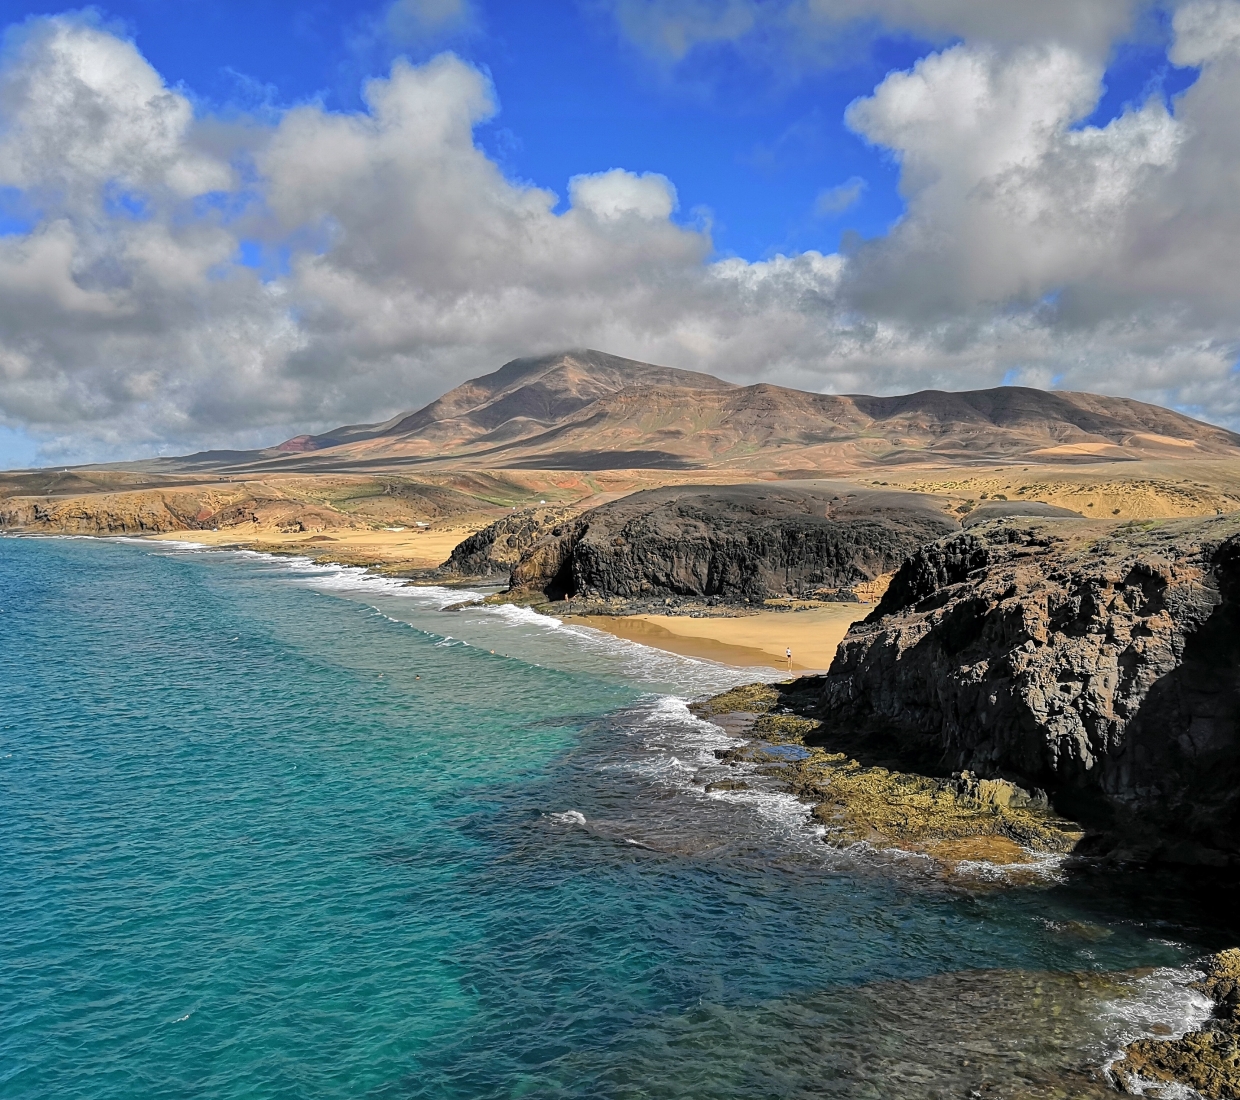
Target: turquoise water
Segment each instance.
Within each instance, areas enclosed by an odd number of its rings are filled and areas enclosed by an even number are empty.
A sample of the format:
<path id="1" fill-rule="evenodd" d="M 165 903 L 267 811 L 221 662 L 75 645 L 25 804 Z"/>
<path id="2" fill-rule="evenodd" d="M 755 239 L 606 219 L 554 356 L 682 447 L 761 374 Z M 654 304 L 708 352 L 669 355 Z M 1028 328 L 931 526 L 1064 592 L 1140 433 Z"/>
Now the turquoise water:
<path id="1" fill-rule="evenodd" d="M 1158 1022 L 1182 1028 L 1199 1012 L 1179 969 L 1134 973 L 1132 967 L 1177 968 L 1229 931 L 1191 906 L 1177 907 L 1144 884 L 1083 882 L 1052 873 L 1036 887 L 948 886 L 916 861 L 830 851 L 805 825 L 803 810 L 775 793 L 709 797 L 702 790 L 723 735 L 690 717 L 680 700 L 754 677 L 571 629 L 526 612 L 440 611 L 453 597 L 262 556 L 91 540 L 0 539 L 0 1097 L 581 1097 L 956 1096 L 988 1074 L 997 1095 L 1034 1095 L 1064 1074 L 1093 1074 L 1119 1040 Z M 1097 982 L 1055 975 L 1124 972 Z M 1062 983 L 1060 1011 L 1041 1004 Z"/>

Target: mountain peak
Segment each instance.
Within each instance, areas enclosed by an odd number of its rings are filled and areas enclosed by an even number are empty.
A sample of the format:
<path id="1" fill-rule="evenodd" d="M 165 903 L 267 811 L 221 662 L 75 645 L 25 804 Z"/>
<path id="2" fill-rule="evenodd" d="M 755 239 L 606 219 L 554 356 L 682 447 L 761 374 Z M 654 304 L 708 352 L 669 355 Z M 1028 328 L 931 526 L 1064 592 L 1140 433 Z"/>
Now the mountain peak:
<path id="1" fill-rule="evenodd" d="M 1016 387 L 957 392 L 930 390 L 894 397 L 818 394 L 766 384 L 739 386 L 705 374 L 646 363 L 586 348 L 510 360 L 494 372 L 469 380 L 420 409 L 379 424 L 344 427 L 319 436 L 298 436 L 265 455 L 283 468 L 448 462 L 493 468 L 593 469 L 642 467 L 846 470 L 881 464 L 935 462 L 1078 461 L 1240 453 L 1240 436 L 1159 407 L 1121 398 Z"/>

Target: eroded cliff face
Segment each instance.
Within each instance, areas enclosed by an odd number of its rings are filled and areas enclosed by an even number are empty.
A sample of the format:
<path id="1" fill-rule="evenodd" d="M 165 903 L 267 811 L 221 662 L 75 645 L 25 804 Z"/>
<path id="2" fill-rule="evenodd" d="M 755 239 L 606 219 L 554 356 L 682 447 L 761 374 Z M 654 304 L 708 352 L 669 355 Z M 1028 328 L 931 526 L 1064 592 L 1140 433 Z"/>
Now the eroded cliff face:
<path id="1" fill-rule="evenodd" d="M 168 499 L 157 493 L 104 494 L 90 498 L 48 499 L 17 498 L 0 501 L 0 529 L 97 535 L 147 534 L 188 530 L 199 525 L 195 519 L 202 506 L 197 500 Z"/>
<path id="2" fill-rule="evenodd" d="M 550 599 L 625 600 L 671 596 L 756 602 L 776 596 L 803 596 L 852 588 L 891 571 L 918 547 L 958 528 L 935 498 L 904 493 L 859 490 L 851 486 L 768 484 L 670 488 L 644 491 L 584 513 L 532 545 L 513 569 L 510 583 L 515 591 L 540 592 Z"/>
<path id="3" fill-rule="evenodd" d="M 232 527 L 244 524 L 253 524 L 289 531 L 325 530 L 354 525 L 355 520 L 324 506 L 248 491 L 226 492 L 212 489 L 176 490 L 169 489 L 96 494 L 65 497 L 12 497 L 0 500 L 0 529 L 107 536 L 112 535 L 142 535 Z"/>
<path id="4" fill-rule="evenodd" d="M 443 572 L 465 577 L 487 577 L 497 575 L 507 577 L 529 548 L 544 537 L 550 535 L 557 539 L 572 529 L 573 510 L 560 507 L 539 507 L 520 510 L 504 517 L 470 536 L 457 545 L 441 568 Z"/>
<path id="5" fill-rule="evenodd" d="M 1124 850 L 1187 862 L 1240 863 L 1240 515 L 1120 527 L 1057 521 L 990 524 L 925 547 L 903 564 L 878 609 L 845 637 L 823 686 L 822 711 L 837 730 L 895 737 L 906 752 L 941 770 L 969 770 L 1048 789 L 1062 811 L 1091 821 Z"/>

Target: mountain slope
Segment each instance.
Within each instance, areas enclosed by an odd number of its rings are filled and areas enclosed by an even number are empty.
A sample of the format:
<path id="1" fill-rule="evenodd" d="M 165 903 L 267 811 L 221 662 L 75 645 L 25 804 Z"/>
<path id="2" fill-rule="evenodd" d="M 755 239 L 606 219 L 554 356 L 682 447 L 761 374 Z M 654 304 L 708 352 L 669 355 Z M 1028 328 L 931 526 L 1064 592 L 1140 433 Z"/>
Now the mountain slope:
<path id="1" fill-rule="evenodd" d="M 678 469 L 849 470 L 882 464 L 1089 460 L 1212 455 L 1240 457 L 1240 436 L 1162 408 L 1128 399 L 1012 387 L 954 393 L 931 390 L 895 397 L 815 394 L 762 383 L 743 387 L 703 374 L 646 364 L 588 349 L 510 362 L 492 374 L 465 382 L 425 407 L 379 424 L 346 426 L 318 436 L 299 436 L 266 451 L 227 455 L 223 464 L 211 453 L 171 461 L 176 469 L 340 471 L 426 464 L 517 469 Z"/>
<path id="2" fill-rule="evenodd" d="M 551 427 L 605 396 L 632 387 L 677 387 L 708 392 L 735 387 L 709 375 L 657 366 L 587 349 L 511 361 L 492 374 L 467 381 L 416 412 L 401 414 L 383 424 L 342 427 L 321 436 L 300 436 L 279 445 L 276 449 L 298 453 L 372 441 L 416 440 L 441 447 L 455 447 L 493 437 L 513 439 Z"/>

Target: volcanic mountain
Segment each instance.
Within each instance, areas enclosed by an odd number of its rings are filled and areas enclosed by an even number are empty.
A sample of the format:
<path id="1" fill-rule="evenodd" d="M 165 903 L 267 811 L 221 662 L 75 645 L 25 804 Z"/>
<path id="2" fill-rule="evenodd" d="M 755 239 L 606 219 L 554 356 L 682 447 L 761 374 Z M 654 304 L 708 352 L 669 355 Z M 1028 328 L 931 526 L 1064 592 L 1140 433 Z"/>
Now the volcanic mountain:
<path id="1" fill-rule="evenodd" d="M 164 469 L 201 470 L 336 472 L 431 466 L 523 469 L 683 469 L 846 470 L 878 465 L 1091 461 L 1126 458 L 1240 456 L 1240 436 L 1157 406 L 1122 398 L 1011 387 L 961 392 L 929 390 L 898 397 L 817 394 L 766 384 L 739 386 L 705 374 L 647 364 L 591 350 L 512 360 L 491 374 L 468 381 L 423 408 L 378 424 L 348 425 L 321 435 L 301 435 L 262 452 L 211 452 L 162 462 Z"/>

